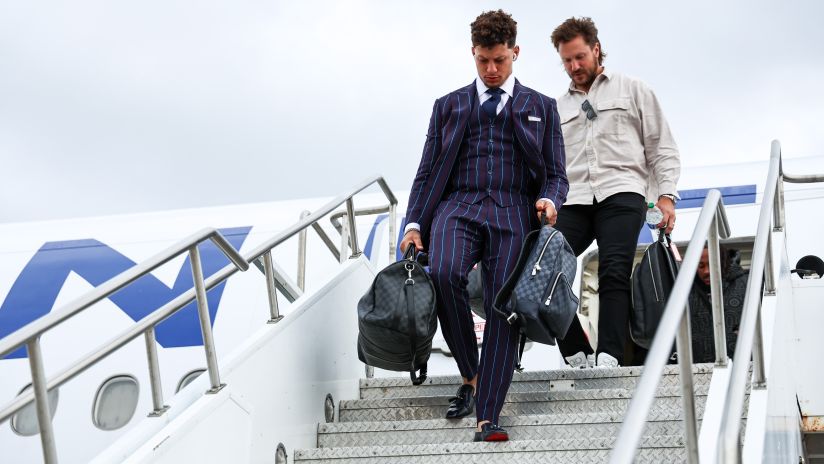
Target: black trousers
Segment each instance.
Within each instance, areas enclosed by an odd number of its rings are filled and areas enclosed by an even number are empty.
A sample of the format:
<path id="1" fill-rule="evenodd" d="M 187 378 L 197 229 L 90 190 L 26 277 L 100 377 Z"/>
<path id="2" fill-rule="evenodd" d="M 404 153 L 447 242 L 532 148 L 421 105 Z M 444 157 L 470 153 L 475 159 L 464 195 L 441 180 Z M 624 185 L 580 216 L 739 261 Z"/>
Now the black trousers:
<path id="1" fill-rule="evenodd" d="M 631 301 L 631 286 L 630 277 L 639 233 L 644 221 L 646 209 L 644 196 L 626 192 L 612 195 L 600 203 L 596 201 L 591 205 L 564 205 L 559 212 L 556 228 L 562 232 L 577 256 L 584 252 L 593 240 L 597 240 L 599 265 L 599 294 L 598 353 L 605 352 L 616 358 L 622 365 Z M 580 351 L 590 355 L 593 351 L 576 317 L 572 326 L 564 339 L 557 342 L 564 358 Z"/>

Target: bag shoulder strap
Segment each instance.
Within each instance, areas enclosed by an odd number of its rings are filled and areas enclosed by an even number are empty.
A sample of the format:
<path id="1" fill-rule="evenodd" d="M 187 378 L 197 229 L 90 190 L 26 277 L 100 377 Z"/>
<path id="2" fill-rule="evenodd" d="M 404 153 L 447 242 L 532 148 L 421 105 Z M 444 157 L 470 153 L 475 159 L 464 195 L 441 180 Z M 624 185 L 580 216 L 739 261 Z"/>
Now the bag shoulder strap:
<path id="1" fill-rule="evenodd" d="M 513 270 L 493 300 L 493 310 L 500 317 L 506 319 L 511 316 L 511 312 L 506 311 L 507 303 L 514 294 L 514 289 L 517 283 L 525 269 L 530 257 L 533 248 L 540 233 L 540 229 L 528 233 L 524 239 L 521 251 L 515 266 Z"/>
<path id="2" fill-rule="evenodd" d="M 527 339 L 525 335 L 519 331 L 518 333 L 519 341 L 519 346 L 516 359 L 515 370 L 517 372 L 523 372 L 524 368 L 522 366 L 522 359 L 525 346 Z"/>
<path id="3" fill-rule="evenodd" d="M 408 273 L 408 277 L 404 284 L 404 292 L 407 309 L 407 314 L 408 334 L 410 342 L 410 379 L 414 385 L 420 385 L 427 379 L 427 362 L 420 367 L 420 375 L 416 376 L 416 371 L 415 360 L 417 344 L 416 323 L 414 308 L 414 293 L 413 289 L 415 282 L 412 277 L 412 271 L 418 266 L 413 262 L 409 262 L 404 264 Z M 407 249 L 414 249 L 413 245 Z"/>

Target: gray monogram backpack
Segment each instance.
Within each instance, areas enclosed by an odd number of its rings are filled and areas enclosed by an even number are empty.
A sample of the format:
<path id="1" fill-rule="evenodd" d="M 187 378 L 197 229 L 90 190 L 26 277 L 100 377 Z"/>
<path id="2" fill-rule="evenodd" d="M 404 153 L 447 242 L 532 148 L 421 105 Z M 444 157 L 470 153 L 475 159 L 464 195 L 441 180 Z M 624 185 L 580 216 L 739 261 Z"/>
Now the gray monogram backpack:
<path id="1" fill-rule="evenodd" d="M 549 226 L 544 226 L 527 234 L 515 268 L 494 300 L 493 310 L 510 324 L 520 329 L 522 344 L 525 337 L 539 343 L 555 345 L 555 340 L 564 338 L 576 314 L 578 306 L 578 299 L 572 291 L 571 284 L 574 280 L 577 267 L 577 259 L 561 232 Z"/>

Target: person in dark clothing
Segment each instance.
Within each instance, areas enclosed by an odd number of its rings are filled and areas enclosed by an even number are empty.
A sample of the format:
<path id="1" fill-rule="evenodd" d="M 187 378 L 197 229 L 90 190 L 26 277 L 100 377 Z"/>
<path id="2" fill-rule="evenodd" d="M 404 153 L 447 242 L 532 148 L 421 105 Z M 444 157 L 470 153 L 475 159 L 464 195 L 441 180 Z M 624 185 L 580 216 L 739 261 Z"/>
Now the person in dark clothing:
<path id="1" fill-rule="evenodd" d="M 712 307 L 710 289 L 710 277 L 708 251 L 706 247 L 703 251 L 694 282 L 688 299 L 690 314 L 693 354 L 693 363 L 715 362 L 715 352 Z M 732 249 L 728 250 L 722 246 L 720 250 L 726 339 L 728 357 L 732 358 L 734 351 L 743 308 L 744 297 L 748 280 L 748 272 L 740 266 L 740 251 Z"/>

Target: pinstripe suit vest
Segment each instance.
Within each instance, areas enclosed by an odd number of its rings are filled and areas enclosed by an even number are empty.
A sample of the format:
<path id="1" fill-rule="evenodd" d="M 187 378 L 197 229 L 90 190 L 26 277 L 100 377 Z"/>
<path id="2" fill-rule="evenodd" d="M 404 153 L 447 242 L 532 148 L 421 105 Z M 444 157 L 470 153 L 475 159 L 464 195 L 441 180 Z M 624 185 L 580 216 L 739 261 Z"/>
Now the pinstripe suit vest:
<path id="1" fill-rule="evenodd" d="M 477 98 L 477 86 L 474 82 L 437 99 L 434 104 L 421 159 L 410 193 L 406 217 L 407 222 L 418 222 L 424 247 L 428 247 L 431 226 L 438 204 L 451 193 L 453 178 L 459 171 L 456 167 L 459 163 L 458 159 L 470 132 L 470 123 Z M 559 209 L 564 202 L 568 186 L 565 170 L 564 144 L 555 100 L 524 86 L 516 79 L 511 103 L 506 106 L 510 113 L 508 118 L 502 119 L 514 127 L 514 145 L 524 155 L 516 158 L 517 164 L 524 164 L 530 174 L 527 188 L 530 203 L 542 197 L 551 199 Z M 496 118 L 502 118 L 503 110 Z"/>
<path id="2" fill-rule="evenodd" d="M 532 203 L 529 188 L 530 173 L 524 160 L 524 156 L 516 141 L 511 115 L 512 109 L 511 97 L 495 118 L 490 118 L 481 108 L 478 99 L 474 99 L 468 123 L 447 190 L 446 198 L 474 205 L 488 197 L 493 199 L 497 205 L 502 207 Z"/>

